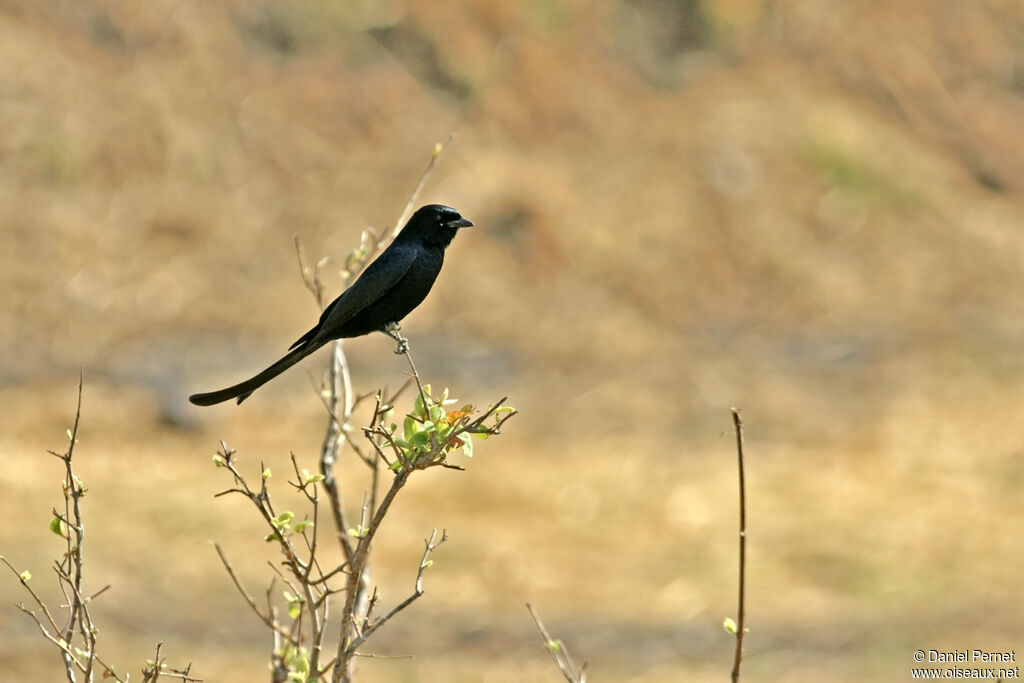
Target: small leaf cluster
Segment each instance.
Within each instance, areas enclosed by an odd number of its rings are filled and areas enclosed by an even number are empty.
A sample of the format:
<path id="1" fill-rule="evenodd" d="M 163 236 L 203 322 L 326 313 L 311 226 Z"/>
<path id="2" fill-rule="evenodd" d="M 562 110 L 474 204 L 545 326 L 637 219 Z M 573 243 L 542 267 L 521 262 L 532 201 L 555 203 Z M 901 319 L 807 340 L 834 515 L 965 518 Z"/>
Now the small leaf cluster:
<path id="1" fill-rule="evenodd" d="M 460 431 L 468 422 L 474 407 L 468 404 L 458 410 L 446 411 L 447 407 L 456 404 L 458 400 L 449 398 L 449 391 L 446 387 L 438 399 L 431 396 L 431 385 L 423 385 L 422 391 L 415 399 L 413 409 L 404 419 L 402 437 L 393 436 L 391 441 L 399 450 L 399 460 L 390 465 L 394 471 L 404 466 L 422 466 L 443 461 L 452 450 L 461 448 L 463 456 L 473 457 L 473 444 L 469 434 Z M 392 423 L 390 431 L 394 435 L 398 426 Z"/>
<path id="2" fill-rule="evenodd" d="M 286 683 L 305 683 L 310 680 L 310 658 L 308 650 L 304 647 L 287 644 L 276 654 L 287 673 Z"/>
<path id="3" fill-rule="evenodd" d="M 449 398 L 448 389 L 444 389 L 439 397 L 433 397 L 430 384 L 422 386 L 414 402 L 413 409 L 404 419 L 400 436 L 397 424 L 392 423 L 386 427 L 380 424 L 371 429 L 364 429 L 377 451 L 387 462 L 391 470 L 396 472 L 423 469 L 437 465 L 458 469 L 463 468 L 446 463 L 447 456 L 458 449 L 466 457 L 473 457 L 473 437 L 484 439 L 500 433 L 501 425 L 516 413 L 514 408 L 504 405 L 504 398 L 492 405 L 478 417 L 474 417 L 475 409 L 471 403 L 459 409 L 448 410 L 459 401 Z M 389 445 L 396 459 L 392 462 L 383 451 L 381 445 Z"/>

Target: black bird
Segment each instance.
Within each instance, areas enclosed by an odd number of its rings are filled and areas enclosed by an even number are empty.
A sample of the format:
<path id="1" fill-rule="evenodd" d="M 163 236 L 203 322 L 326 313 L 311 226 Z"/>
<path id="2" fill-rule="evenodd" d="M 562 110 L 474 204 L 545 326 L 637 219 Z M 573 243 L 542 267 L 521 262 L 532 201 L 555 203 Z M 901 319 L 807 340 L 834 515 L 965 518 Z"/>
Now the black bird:
<path id="1" fill-rule="evenodd" d="M 212 405 L 234 398 L 240 403 L 251 395 L 253 391 L 332 340 L 361 336 L 376 331 L 384 332 L 399 342 L 398 354 L 407 350 L 406 342 L 398 333 L 398 323 L 425 299 L 441 269 L 445 250 L 459 229 L 474 225 L 451 207 L 433 204 L 419 208 L 391 244 L 371 263 L 354 283 L 325 308 L 317 324 L 293 344 L 283 358 L 248 380 L 218 391 L 196 394 L 189 397 L 191 403 L 202 406 Z"/>

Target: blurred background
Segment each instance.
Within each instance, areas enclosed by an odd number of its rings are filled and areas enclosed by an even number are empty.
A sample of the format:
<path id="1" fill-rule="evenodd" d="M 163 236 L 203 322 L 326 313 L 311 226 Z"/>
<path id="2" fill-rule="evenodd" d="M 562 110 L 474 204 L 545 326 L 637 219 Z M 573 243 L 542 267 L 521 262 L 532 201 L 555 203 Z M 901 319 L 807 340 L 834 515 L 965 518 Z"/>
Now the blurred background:
<path id="1" fill-rule="evenodd" d="M 56 605 L 49 564 L 63 546 L 47 529 L 63 472 L 45 449 L 64 449 L 80 368 L 86 377 L 77 465 L 89 488 L 87 573 L 94 589 L 114 585 L 93 607 L 107 659 L 135 672 L 161 639 L 168 659 L 208 681 L 265 681 L 270 637 L 235 591 L 211 547 L 219 539 L 253 592 L 264 591 L 274 556 L 247 501 L 212 497 L 229 484 L 210 459 L 223 438 L 255 474 L 262 460 L 276 472 L 281 507 L 290 450 L 313 468 L 326 421 L 306 370 L 295 368 L 239 407 L 194 408 L 184 397 L 243 379 L 278 357 L 319 314 L 299 276 L 292 240 L 298 234 L 312 260 L 330 257 L 324 273 L 331 297 L 344 287 L 337 273 L 364 228 L 391 228 L 437 143 L 457 133 L 420 199 L 453 205 L 478 226 L 459 235 L 432 295 L 402 326 L 424 379 L 480 406 L 505 395 L 521 412 L 498 439 L 480 443 L 466 473 L 433 470 L 413 479 L 379 536 L 375 577 L 390 605 L 410 592 L 425 536 L 443 526 L 451 538 L 435 555 L 423 598 L 376 636 L 371 652 L 416 658 L 365 660 L 365 681 L 559 681 L 523 604 L 530 600 L 597 681 L 725 680 L 733 643 L 720 624 L 735 612 L 737 492 L 730 406 L 742 409 L 747 429 L 749 524 L 747 679 L 763 681 L 906 680 L 916 648 L 1008 650 L 1024 646 L 1021 386 L 1024 367 L 1024 5 L 1014 1 L 562 0 L 228 2 L 7 0 L 0 4 L 0 378 L 0 553 L 33 572 L 38 590 Z M 11 603 L 24 598 L 14 577 L 0 579 L 0 669 L 19 680 L 61 680 L 59 657 Z M 406 367 L 383 334 L 346 343 L 358 392 L 401 384 Z M 348 500 L 362 499 L 363 471 L 346 462 Z M 328 359 L 322 351 L 302 365 L 318 378 Z"/>

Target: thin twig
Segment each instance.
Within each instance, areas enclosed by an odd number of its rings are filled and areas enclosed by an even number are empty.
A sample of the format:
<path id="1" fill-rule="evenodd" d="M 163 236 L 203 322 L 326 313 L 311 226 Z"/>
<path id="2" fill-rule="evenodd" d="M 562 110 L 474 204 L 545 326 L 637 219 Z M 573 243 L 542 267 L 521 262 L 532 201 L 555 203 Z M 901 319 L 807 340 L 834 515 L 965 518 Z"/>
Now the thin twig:
<path id="1" fill-rule="evenodd" d="M 298 235 L 293 235 L 293 241 L 295 248 L 301 276 L 305 285 L 314 296 L 318 305 L 322 310 L 324 306 L 323 296 L 324 286 L 320 274 L 321 269 L 329 261 L 325 258 L 318 262 L 314 268 L 309 268 L 306 263 L 305 251 L 301 239 Z"/>
<path id="2" fill-rule="evenodd" d="M 80 500 L 84 492 L 84 486 L 73 473 L 72 460 L 80 421 L 83 384 L 83 374 L 80 372 L 74 423 L 70 432 L 68 450 L 60 457 L 65 466 L 65 518 L 68 523 L 68 532 L 65 537 L 67 550 L 60 566 L 67 567 L 65 574 L 74 574 L 65 584 L 72 592 L 67 622 L 62 632 L 63 641 L 70 643 L 80 617 L 84 618 L 83 605 L 80 599 L 80 589 L 84 564 L 83 545 L 85 530 L 81 515 Z M 83 634 L 87 654 L 84 673 L 86 681 L 91 681 L 95 648 L 95 631 L 89 627 L 87 634 Z M 65 668 L 69 673 L 71 666 L 65 653 Z"/>
<path id="3" fill-rule="evenodd" d="M 430 538 L 425 541 L 425 549 L 423 553 L 417 574 L 413 593 L 393 608 L 386 614 L 378 619 L 357 638 L 349 644 L 346 649 L 351 655 L 355 655 L 357 649 L 380 628 L 396 615 L 410 605 L 424 593 L 422 583 L 424 571 L 431 565 L 430 556 L 435 549 L 447 540 L 447 533 L 443 529 L 441 538 L 436 540 L 437 530 L 433 529 Z"/>
<path id="4" fill-rule="evenodd" d="M 536 624 L 544 640 L 545 646 L 555 661 L 563 675 L 569 683 L 586 683 L 586 661 L 581 667 L 577 667 L 569 651 L 561 640 L 554 639 L 548 631 L 538 614 L 529 602 L 525 604 Z"/>
<path id="5" fill-rule="evenodd" d="M 60 630 L 46 605 L 39 597 L 32 588 L 27 581 L 4 556 L 0 556 L 0 562 L 6 565 L 17 578 L 25 589 L 30 595 L 35 603 L 42 609 L 50 625 L 54 632 L 59 632 Z"/>
<path id="6" fill-rule="evenodd" d="M 451 131 L 445 142 L 436 144 L 433 151 L 430 161 L 418 180 L 411 193 L 409 199 L 391 233 L 391 239 L 395 238 L 412 213 L 419 196 L 429 177 L 433 171 L 436 165 L 455 137 L 455 132 Z"/>
<path id="7" fill-rule="evenodd" d="M 341 492 L 335 477 L 335 468 L 343 441 L 340 437 L 346 432 L 348 423 L 351 418 L 350 403 L 350 382 L 347 362 L 341 341 L 337 340 L 332 347 L 331 364 L 328 377 L 328 393 L 325 399 L 325 404 L 331 417 L 326 430 L 319 459 L 320 471 L 324 478 L 321 483 L 327 495 L 333 518 L 337 540 L 347 562 L 351 564 L 354 554 L 354 546 L 347 534 L 348 527 Z M 345 412 L 339 420 L 337 416 L 340 401 L 344 407 Z"/>
<path id="8" fill-rule="evenodd" d="M 425 392 L 419 375 L 414 364 L 408 345 L 406 344 L 402 355 L 404 355 L 409 365 L 412 379 L 414 380 L 425 409 L 429 411 L 430 407 L 430 400 Z"/>
<path id="9" fill-rule="evenodd" d="M 224 552 L 220 544 L 215 542 L 214 544 L 216 551 L 229 575 L 237 589 L 244 599 L 249 605 L 253 611 L 267 627 L 283 636 L 288 637 L 288 633 L 272 616 L 264 615 L 259 608 L 253 597 L 247 590 L 236 573 L 231 563 Z"/>
<path id="10" fill-rule="evenodd" d="M 743 645 L 745 630 L 745 577 L 746 555 L 746 506 L 742 422 L 738 408 L 732 408 L 732 414 L 736 438 L 739 480 L 739 555 L 738 602 L 738 616 L 736 628 L 736 644 L 733 668 L 731 674 L 732 683 L 737 683 L 740 678 L 740 670 L 743 654 Z"/>
<path id="11" fill-rule="evenodd" d="M 347 562 L 351 562 L 354 547 L 345 532 L 348 526 L 345 517 L 344 505 L 340 490 L 335 481 L 334 470 L 340 451 L 342 441 L 340 437 L 347 432 L 353 404 L 350 373 L 341 340 L 336 340 L 332 345 L 331 363 L 328 372 L 326 392 L 318 392 L 330 418 L 322 444 L 320 459 L 320 471 L 324 478 L 322 484 L 327 494 L 335 524 L 337 540 Z M 319 308 L 323 310 L 325 306 L 323 294 L 325 289 L 321 276 L 322 267 L 329 261 L 321 259 L 312 270 L 306 264 L 305 252 L 300 237 L 294 236 L 294 242 L 301 275 L 306 287 L 313 295 Z M 353 271 L 346 270 L 345 275 L 350 276 L 363 267 L 364 261 L 352 266 Z M 343 405 L 343 415 L 338 416 L 339 402 Z M 367 238 L 364 232 L 363 241 Z"/>
<path id="12" fill-rule="evenodd" d="M 20 602 L 17 607 L 34 621 L 44 638 L 60 650 L 66 679 L 71 683 L 76 683 L 80 672 L 85 683 L 93 683 L 97 665 L 103 678 L 124 683 L 128 677 L 123 678 L 99 656 L 96 650 L 98 631 L 90 613 L 90 603 L 110 588 L 109 584 L 89 595 L 83 592 L 85 527 L 81 501 L 88 490 L 74 471 L 73 459 L 81 417 L 84 377 L 80 370 L 74 424 L 67 432 L 69 443 L 63 454 L 52 450 L 48 452 L 62 461 L 64 470 L 62 492 L 64 500 L 63 514 L 53 509 L 55 530 L 65 539 L 65 551 L 54 563 L 52 567 L 65 602 L 60 608 L 67 608 L 67 619 L 63 627 L 58 626 L 56 618 L 28 582 L 30 577 L 27 573 L 19 573 L 7 559 L 0 555 L 0 561 L 12 571 L 45 617 L 46 624 L 30 609 Z M 144 681 L 156 681 L 161 674 L 187 681 L 199 681 L 189 675 L 190 666 L 180 671 L 166 667 L 161 661 L 143 670 Z M 75 640 L 80 637 L 80 646 Z"/>
<path id="13" fill-rule="evenodd" d="M 347 645 L 358 636 L 355 627 L 359 620 L 355 607 L 360 579 L 365 572 L 371 543 L 395 497 L 407 480 L 411 470 L 403 469 L 396 473 L 391 486 L 366 529 L 358 529 L 360 536 L 347 584 L 345 604 L 343 610 L 343 620 L 341 626 L 341 646 L 349 656 L 342 655 L 337 666 L 346 666 L 351 655 Z"/>
<path id="14" fill-rule="evenodd" d="M 170 678 L 175 678 L 183 681 L 201 683 L 201 679 L 194 678 L 190 674 L 191 662 L 183 669 L 175 669 L 166 666 L 164 658 L 161 657 L 161 651 L 163 644 L 163 640 L 157 644 L 155 654 L 152 660 L 152 665 L 144 668 L 142 672 L 144 683 L 154 683 L 162 676 Z"/>

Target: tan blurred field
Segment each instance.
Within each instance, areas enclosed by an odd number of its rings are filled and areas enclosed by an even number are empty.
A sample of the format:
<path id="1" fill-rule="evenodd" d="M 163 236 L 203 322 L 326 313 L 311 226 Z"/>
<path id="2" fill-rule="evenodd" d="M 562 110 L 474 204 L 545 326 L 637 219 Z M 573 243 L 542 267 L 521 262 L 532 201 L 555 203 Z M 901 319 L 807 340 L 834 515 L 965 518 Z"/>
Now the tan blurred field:
<path id="1" fill-rule="evenodd" d="M 223 438 L 255 473 L 261 460 L 274 470 L 282 500 L 290 450 L 312 468 L 322 436 L 324 413 L 303 369 L 292 370 L 240 407 L 193 408 L 185 396 L 241 379 L 276 358 L 318 315 L 298 275 L 291 237 L 299 235 L 312 258 L 329 257 L 328 286 L 340 292 L 339 266 L 365 227 L 391 228 L 437 142 L 457 133 L 421 198 L 456 206 L 478 226 L 458 236 L 432 295 L 403 325 L 424 378 L 479 406 L 507 394 L 520 412 L 500 438 L 480 443 L 466 473 L 430 470 L 405 490 L 378 541 L 375 577 L 391 604 L 410 591 L 423 540 L 437 526 L 450 534 L 426 576 L 426 595 L 376 636 L 371 652 L 415 658 L 365 660 L 365 681 L 560 681 L 522 603 L 531 601 L 597 681 L 727 680 L 733 642 L 720 625 L 736 608 L 736 475 L 729 407 L 741 407 L 747 428 L 749 529 L 748 644 L 744 681 L 908 681 L 915 649 L 1024 650 L 1024 587 L 1021 580 L 1024 461 L 1024 5 L 1014 2 L 668 0 L 408 2 L 92 2 L 12 0 L 0 4 L 0 510 L 0 553 L 31 572 L 44 594 L 54 586 L 48 566 L 62 545 L 46 528 L 59 497 L 60 463 L 44 451 L 63 448 L 81 367 L 86 381 L 77 464 L 87 485 L 87 574 L 94 589 L 113 584 L 93 608 L 106 657 L 134 675 L 159 640 L 171 664 L 189 662 L 204 681 L 266 681 L 269 636 L 232 587 L 211 545 L 222 542 L 254 592 L 264 590 L 273 558 L 255 514 L 239 500 L 213 498 L 228 482 L 210 459 Z M 12 603 L 24 597 L 13 576 L 0 577 L 0 679 L 62 681 L 59 657 Z M 406 367 L 379 334 L 346 343 L 359 392 L 402 383 Z M 348 501 L 362 500 L 361 470 L 347 462 Z M 318 376 L 327 360 L 323 352 L 302 365 Z"/>

